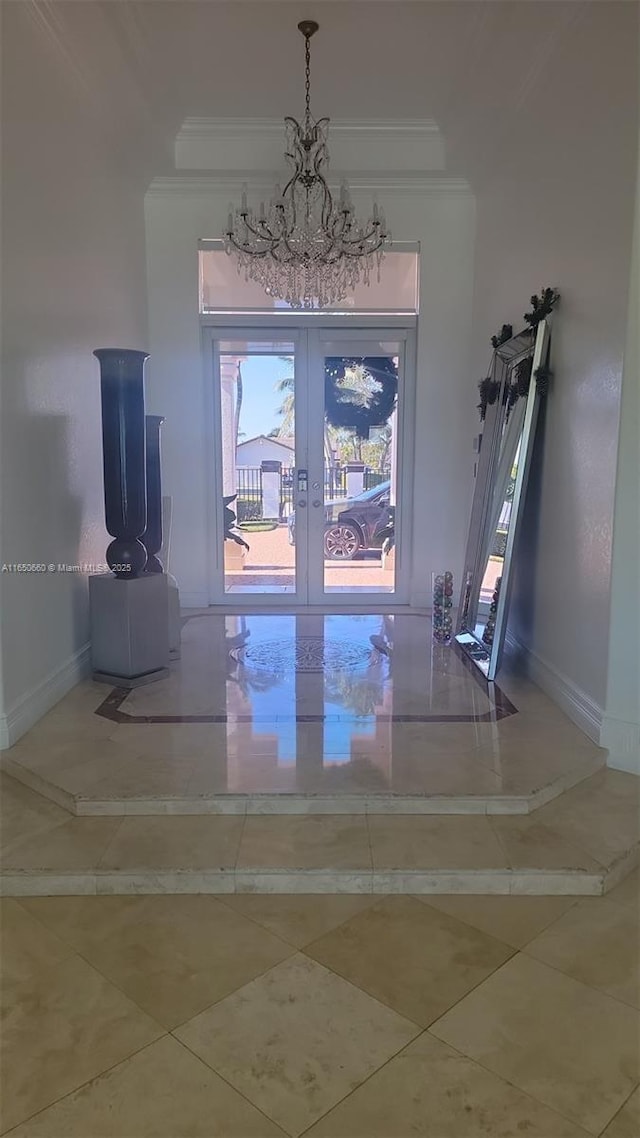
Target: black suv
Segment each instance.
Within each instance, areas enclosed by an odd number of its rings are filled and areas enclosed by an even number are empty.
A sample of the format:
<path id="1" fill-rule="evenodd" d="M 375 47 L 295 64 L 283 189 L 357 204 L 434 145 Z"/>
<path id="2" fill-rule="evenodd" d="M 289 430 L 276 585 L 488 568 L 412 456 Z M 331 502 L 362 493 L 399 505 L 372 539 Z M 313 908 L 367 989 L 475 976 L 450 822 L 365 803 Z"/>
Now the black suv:
<path id="1" fill-rule="evenodd" d="M 332 560 L 351 560 L 362 550 L 380 548 L 388 534 L 393 517 L 393 509 L 390 505 L 390 480 L 351 498 L 342 498 L 325 502 L 325 523 L 324 546 L 325 558 Z M 290 544 L 295 544 L 295 511 L 288 517 L 288 536 Z"/>

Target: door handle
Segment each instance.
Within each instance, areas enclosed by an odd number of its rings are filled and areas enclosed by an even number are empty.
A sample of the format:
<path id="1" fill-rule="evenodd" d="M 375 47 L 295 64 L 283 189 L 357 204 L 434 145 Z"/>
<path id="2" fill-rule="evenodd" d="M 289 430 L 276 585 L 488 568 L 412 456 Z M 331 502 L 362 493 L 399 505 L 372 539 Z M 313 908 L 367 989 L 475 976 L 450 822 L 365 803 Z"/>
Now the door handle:
<path id="1" fill-rule="evenodd" d="M 298 501 L 297 505 L 301 508 L 305 508 L 307 504 L 306 500 L 302 499 Z"/>
<path id="2" fill-rule="evenodd" d="M 321 506 L 322 504 L 323 503 L 319 500 L 317 499 L 312 502 L 313 507 L 317 508 Z"/>

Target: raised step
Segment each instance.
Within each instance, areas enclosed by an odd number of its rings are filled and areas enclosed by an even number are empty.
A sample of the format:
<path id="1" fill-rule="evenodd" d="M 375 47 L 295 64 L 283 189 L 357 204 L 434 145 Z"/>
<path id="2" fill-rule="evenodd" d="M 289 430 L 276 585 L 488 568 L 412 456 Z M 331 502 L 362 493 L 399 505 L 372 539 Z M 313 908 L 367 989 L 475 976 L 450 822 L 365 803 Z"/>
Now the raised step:
<path id="1" fill-rule="evenodd" d="M 75 817 L 4 775 L 2 781 L 3 828 L 2 891 L 6 895 L 173 893 L 446 893 L 599 895 L 616 885 L 638 862 L 638 778 L 606 769 L 539 809 L 533 817 L 382 816 L 378 815 L 233 816 Z"/>
<path id="2" fill-rule="evenodd" d="M 432 644 L 430 620 L 418 615 L 191 615 L 182 626 L 182 658 L 172 664 L 169 677 L 131 691 L 82 682 L 2 757 L 4 769 L 27 786 L 78 815 L 220 814 L 237 815 L 529 814 L 602 768 L 607 757 L 534 684 L 503 667 L 499 684 L 489 684 L 455 648 Z"/>
<path id="3" fill-rule="evenodd" d="M 525 793 L 493 795 L 465 793 L 451 794 L 414 794 L 355 792 L 338 794 L 254 793 L 190 794 L 187 789 L 184 793 L 164 796 L 151 793 L 121 793 L 106 784 L 93 794 L 73 793 L 63 787 L 55 776 L 47 777 L 6 756 L 0 761 L 0 765 L 5 772 L 31 789 L 79 816 L 166 815 L 365 815 L 525 815 L 531 813 L 605 767 L 605 752 L 597 749 L 593 755 L 588 754 L 575 766 L 540 786 Z"/>

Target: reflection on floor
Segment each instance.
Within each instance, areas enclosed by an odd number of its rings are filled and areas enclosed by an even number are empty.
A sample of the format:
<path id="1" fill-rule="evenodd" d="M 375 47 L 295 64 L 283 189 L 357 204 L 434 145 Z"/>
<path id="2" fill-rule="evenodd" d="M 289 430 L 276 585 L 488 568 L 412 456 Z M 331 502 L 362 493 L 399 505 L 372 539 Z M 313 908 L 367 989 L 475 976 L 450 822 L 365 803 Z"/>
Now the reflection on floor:
<path id="1" fill-rule="evenodd" d="M 297 722 L 341 723 L 342 727 L 317 737 L 324 754 L 350 758 L 354 735 L 369 736 L 382 722 L 484 722 L 515 713 L 515 708 L 496 686 L 489 690 L 454 650 L 432 643 L 429 623 L 425 618 L 371 615 L 290 615 L 224 616 L 209 615 L 188 620 L 183 629 L 183 662 L 167 680 L 127 693 L 120 689 L 98 712 L 123 723 L 140 722 Z M 284 761 L 296 761 L 297 742 L 295 729 L 277 754 Z"/>
<path id="2" fill-rule="evenodd" d="M 128 692 L 88 682 L 79 685 L 5 755 L 5 769 L 59 803 L 83 813 L 120 812 L 336 812 L 528 812 L 601 768 L 606 757 L 532 683 L 504 672 L 499 685 L 486 685 L 454 649 L 433 644 L 429 619 L 417 616 L 353 615 L 270 615 L 224 616 L 207 612 L 189 617 L 183 626 L 182 659 L 173 665 L 168 679 Z"/>

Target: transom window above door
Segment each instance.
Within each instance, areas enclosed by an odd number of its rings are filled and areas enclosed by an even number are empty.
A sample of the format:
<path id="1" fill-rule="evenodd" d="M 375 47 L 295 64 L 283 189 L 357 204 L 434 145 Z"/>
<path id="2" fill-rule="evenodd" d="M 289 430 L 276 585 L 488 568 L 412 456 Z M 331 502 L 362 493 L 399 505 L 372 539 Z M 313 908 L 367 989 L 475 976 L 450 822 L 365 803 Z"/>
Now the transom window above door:
<path id="1" fill-rule="evenodd" d="M 228 256 L 219 240 L 201 240 L 199 244 L 199 305 L 201 314 L 265 312 L 286 314 L 289 319 L 297 313 L 284 301 L 268 296 L 260 284 L 245 279 L 244 274 L 238 273 L 235 259 Z M 369 285 L 359 284 L 332 314 L 327 308 L 315 310 L 319 316 L 347 313 L 414 315 L 418 313 L 419 291 L 419 253 L 417 244 L 397 243 L 384 255 L 379 281 L 374 271 Z"/>

